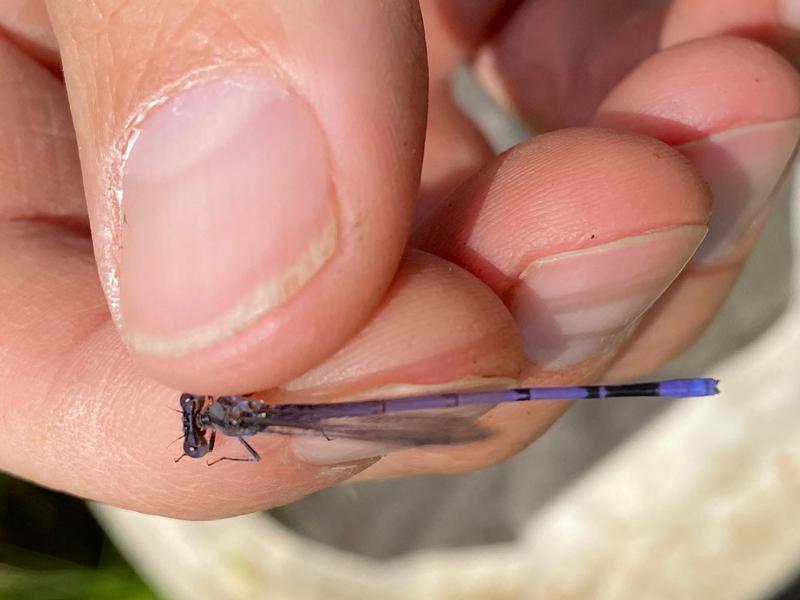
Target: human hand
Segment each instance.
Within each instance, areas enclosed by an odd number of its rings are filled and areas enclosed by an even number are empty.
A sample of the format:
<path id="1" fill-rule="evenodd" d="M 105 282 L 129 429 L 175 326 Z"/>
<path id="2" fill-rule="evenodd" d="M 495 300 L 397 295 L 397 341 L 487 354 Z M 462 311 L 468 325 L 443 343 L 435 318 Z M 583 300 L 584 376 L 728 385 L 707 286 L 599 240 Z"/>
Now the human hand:
<path id="1" fill-rule="evenodd" d="M 51 29 L 42 2 L 17 0 L 0 7 L 0 72 L 6 87 L 0 101 L 0 232 L 0 382 L 0 468 L 44 485 L 130 509 L 188 518 L 224 517 L 278 505 L 349 478 L 373 478 L 474 469 L 509 457 L 540 435 L 564 410 L 563 403 L 498 407 L 482 418 L 495 435 L 467 446 L 409 449 L 375 460 L 337 442 L 312 445 L 300 438 L 256 436 L 261 463 L 209 468 L 201 461 L 174 461 L 181 421 L 171 412 L 182 389 L 202 393 L 263 392 L 275 400 L 336 399 L 483 386 L 571 383 L 641 376 L 685 350 L 714 316 L 751 250 L 800 133 L 800 77 L 785 58 L 798 61 L 797 14 L 768 0 L 677 0 L 669 5 L 631 0 L 433 1 L 424 3 L 425 37 L 418 8 L 411 2 L 124 1 L 48 2 Z M 447 76 L 463 58 L 470 58 L 496 96 L 548 132 L 498 157 L 449 99 Z M 714 217 L 707 238 L 686 268 L 705 233 L 713 196 Z M 712 36 L 725 33 L 758 35 L 760 41 Z M 216 451 L 230 455 L 240 448 L 228 439 Z"/>

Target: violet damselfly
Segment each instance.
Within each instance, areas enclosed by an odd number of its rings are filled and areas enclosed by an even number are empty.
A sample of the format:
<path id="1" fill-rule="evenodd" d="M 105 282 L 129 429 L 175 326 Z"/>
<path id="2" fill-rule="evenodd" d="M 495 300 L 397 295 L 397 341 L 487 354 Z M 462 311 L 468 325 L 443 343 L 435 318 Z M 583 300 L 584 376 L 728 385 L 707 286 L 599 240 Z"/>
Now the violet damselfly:
<path id="1" fill-rule="evenodd" d="M 576 400 L 594 398 L 637 397 L 660 397 L 681 398 L 717 395 L 717 379 L 691 378 L 615 385 L 518 388 L 488 391 L 474 391 L 322 404 L 271 404 L 249 397 L 232 395 L 215 397 L 185 393 L 180 398 L 183 427 L 184 453 L 175 462 L 186 456 L 200 458 L 213 451 L 217 433 L 238 439 L 250 456 L 243 458 L 221 457 L 208 465 L 225 460 L 247 462 L 260 460 L 260 456 L 244 438 L 263 432 L 285 434 L 312 433 L 330 438 L 345 438 L 372 441 L 391 441 L 401 447 L 463 443 L 484 439 L 488 433 L 474 422 L 479 414 L 467 407 L 483 407 L 484 412 L 496 404 L 545 400 Z"/>

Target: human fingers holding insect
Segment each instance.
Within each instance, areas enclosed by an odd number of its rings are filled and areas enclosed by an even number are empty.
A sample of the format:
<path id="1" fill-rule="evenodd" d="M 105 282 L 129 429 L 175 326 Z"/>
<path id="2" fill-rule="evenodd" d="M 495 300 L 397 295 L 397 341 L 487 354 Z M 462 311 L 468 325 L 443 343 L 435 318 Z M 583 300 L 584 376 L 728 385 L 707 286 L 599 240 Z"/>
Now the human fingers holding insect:
<path id="1" fill-rule="evenodd" d="M 433 5 L 424 7 L 431 64 L 431 105 L 426 134 L 425 54 L 419 14 L 412 3 L 215 3 L 138 1 L 121 3 L 49 4 L 70 98 L 37 59 L 52 65 L 52 46 L 32 13 L 6 25 L 32 57 L 4 42 L 4 69 L 15 86 L 0 109 L 8 167 L 3 199 L 2 307 L 0 379 L 4 384 L 1 468 L 44 484 L 137 510 L 194 518 L 218 517 L 271 507 L 360 473 L 372 477 L 469 470 L 508 457 L 543 432 L 565 408 L 562 403 L 497 408 L 480 419 L 495 435 L 472 444 L 402 450 L 379 460 L 339 443 L 304 444 L 304 437 L 257 437 L 250 442 L 263 459 L 242 469 L 206 468 L 202 461 L 172 461 L 181 452 L 164 447 L 181 432 L 176 415 L 178 389 L 214 394 L 248 393 L 273 402 L 326 401 L 483 387 L 585 383 L 597 379 L 615 358 L 645 310 L 667 288 L 701 241 L 711 202 L 705 183 L 679 152 L 638 133 L 584 129 L 547 134 L 494 159 L 471 125 L 443 104 L 441 79 L 467 45 L 482 52 L 515 30 L 514 20 L 501 11 L 488 29 L 480 10 L 471 13 L 475 43 L 455 42 Z M 796 74 L 771 52 L 753 44 L 722 56 L 709 79 L 729 82 L 731 62 L 756 61 L 765 91 L 757 116 L 743 109 L 754 102 L 730 103 L 716 122 L 712 103 L 702 107 L 710 122 L 747 123 L 788 118 L 798 111 Z M 672 120 L 683 123 L 694 109 L 694 79 L 681 79 L 682 67 L 655 58 L 630 75 L 594 119 L 633 112 L 648 100 L 636 88 L 655 71 L 671 82 Z M 97 267 L 81 223 L 80 176 L 85 188 Z M 412 250 L 402 255 L 415 202 L 420 197 Z M 216 454 L 241 452 L 234 440 L 217 440 Z M 422 143 L 427 143 L 421 194 L 417 196 Z M 81 152 L 80 172 L 69 123 L 71 114 Z M 620 54 L 634 66 L 644 55 Z M 476 174 L 448 194 L 469 170 Z M 693 56 L 712 51 L 698 44 Z M 638 130 L 618 120 L 613 127 Z"/>

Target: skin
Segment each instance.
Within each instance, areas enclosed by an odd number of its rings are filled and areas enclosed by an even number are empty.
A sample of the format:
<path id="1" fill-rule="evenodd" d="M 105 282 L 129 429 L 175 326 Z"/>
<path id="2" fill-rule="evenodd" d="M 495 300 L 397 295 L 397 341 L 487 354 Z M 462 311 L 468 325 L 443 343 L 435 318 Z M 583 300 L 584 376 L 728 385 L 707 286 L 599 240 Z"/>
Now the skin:
<path id="1" fill-rule="evenodd" d="M 49 487 L 134 510 L 192 519 L 220 518 L 276 506 L 341 481 L 472 470 L 503 460 L 532 443 L 567 409 L 564 404 L 498 407 L 482 419 L 496 435 L 468 446 L 406 450 L 381 458 L 318 466 L 296 458 L 289 440 L 269 435 L 251 440 L 264 459 L 258 464 L 209 468 L 201 461 L 173 461 L 180 447 L 166 447 L 180 432 L 180 417 L 170 413 L 182 389 L 206 393 L 248 393 L 278 401 L 313 396 L 321 401 L 477 386 L 566 384 L 639 377 L 676 356 L 696 339 L 721 305 L 757 237 L 757 225 L 736 241 L 734 252 L 712 268 L 690 264 L 642 319 L 601 353 L 559 368 L 544 369 L 525 358 L 518 326 L 507 309 L 516 281 L 531 260 L 656 231 L 705 226 L 714 200 L 694 165 L 671 147 L 729 129 L 800 116 L 800 79 L 792 67 L 798 32 L 781 22 L 774 0 L 740 0 L 741 13 L 713 9 L 720 1 L 696 0 L 645 4 L 631 0 L 597 0 L 588 10 L 583 0 L 525 0 L 512 12 L 503 1 L 346 3 L 106 1 L 74 3 L 14 0 L 0 6 L 0 191 L 0 379 L 4 392 L 0 398 L 0 469 Z M 295 83 L 316 116 L 328 142 L 339 221 L 338 241 L 330 262 L 285 303 L 231 336 L 187 355 L 158 357 L 127 349 L 100 287 L 114 265 L 103 257 L 104 234 L 121 234 L 104 187 L 110 149 L 122 138 L 138 103 L 173 90 L 177 82 L 220 59 L 268 65 Z M 473 124 L 453 106 L 446 89 L 447 75 L 461 60 L 471 61 L 496 98 L 548 133 L 495 157 Z M 580 56 L 593 56 L 592 77 L 585 77 Z M 742 84 L 747 69 L 758 73 L 759 86 Z M 235 441 L 217 440 L 218 448 L 238 451 Z M 668 109 L 657 107 L 668 91 Z"/>

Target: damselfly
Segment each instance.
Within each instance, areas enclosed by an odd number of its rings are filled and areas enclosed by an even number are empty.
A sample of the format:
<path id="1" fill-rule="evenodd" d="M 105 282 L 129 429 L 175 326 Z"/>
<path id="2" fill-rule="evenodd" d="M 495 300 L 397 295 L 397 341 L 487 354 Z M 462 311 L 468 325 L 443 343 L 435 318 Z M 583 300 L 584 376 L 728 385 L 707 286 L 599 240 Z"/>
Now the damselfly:
<path id="1" fill-rule="evenodd" d="M 474 421 L 479 415 L 497 404 L 543 400 L 573 400 L 593 398 L 634 397 L 697 397 L 718 394 L 717 379 L 692 378 L 617 385 L 521 388 L 501 390 L 442 394 L 324 404 L 269 404 L 257 399 L 232 395 L 215 397 L 183 393 L 180 400 L 183 423 L 184 453 L 175 462 L 186 456 L 200 458 L 213 451 L 217 433 L 238 439 L 250 456 L 241 458 L 221 457 L 208 465 L 223 461 L 258 461 L 261 457 L 244 438 L 263 432 L 285 434 L 305 433 L 337 438 L 387 442 L 403 447 L 464 443 L 485 438 L 489 434 Z"/>

